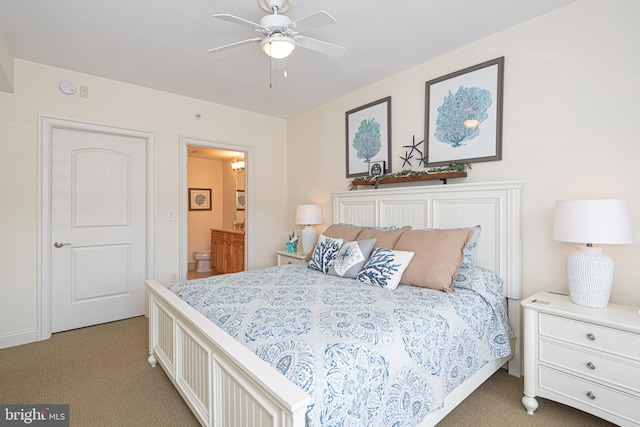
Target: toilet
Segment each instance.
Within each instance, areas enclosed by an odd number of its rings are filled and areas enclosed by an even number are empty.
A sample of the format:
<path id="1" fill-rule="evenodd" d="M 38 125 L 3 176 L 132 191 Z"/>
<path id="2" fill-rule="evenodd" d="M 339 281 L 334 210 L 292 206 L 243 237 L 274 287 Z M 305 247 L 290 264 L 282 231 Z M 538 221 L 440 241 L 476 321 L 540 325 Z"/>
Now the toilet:
<path id="1" fill-rule="evenodd" d="M 196 272 L 208 272 L 212 271 L 211 266 L 211 250 L 204 250 L 202 251 L 194 251 L 194 259 L 197 261 Z"/>

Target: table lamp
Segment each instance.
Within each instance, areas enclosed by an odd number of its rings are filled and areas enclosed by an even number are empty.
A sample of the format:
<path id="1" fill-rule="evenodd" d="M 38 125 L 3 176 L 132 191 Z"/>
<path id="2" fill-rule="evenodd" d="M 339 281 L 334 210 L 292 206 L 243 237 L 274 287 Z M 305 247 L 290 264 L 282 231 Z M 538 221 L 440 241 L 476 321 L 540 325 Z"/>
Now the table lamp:
<path id="1" fill-rule="evenodd" d="M 612 259 L 604 253 L 601 248 L 593 247 L 593 244 L 627 244 L 632 243 L 632 235 L 626 200 L 612 199 L 602 199 L 600 200 L 569 200 L 556 202 L 552 236 L 554 240 L 567 242 L 586 243 L 586 246 L 577 246 L 576 251 L 568 255 L 566 265 L 569 290 L 571 301 L 576 304 L 588 307 L 603 308 L 607 306 L 611 290 L 614 272 L 614 264 Z"/>
<path id="2" fill-rule="evenodd" d="M 320 205 L 298 205 L 296 209 L 296 218 L 295 220 L 296 224 L 302 224 L 306 225 L 301 232 L 302 250 L 303 253 L 307 253 L 313 249 L 317 239 L 317 233 L 313 225 L 322 224 L 322 213 Z"/>

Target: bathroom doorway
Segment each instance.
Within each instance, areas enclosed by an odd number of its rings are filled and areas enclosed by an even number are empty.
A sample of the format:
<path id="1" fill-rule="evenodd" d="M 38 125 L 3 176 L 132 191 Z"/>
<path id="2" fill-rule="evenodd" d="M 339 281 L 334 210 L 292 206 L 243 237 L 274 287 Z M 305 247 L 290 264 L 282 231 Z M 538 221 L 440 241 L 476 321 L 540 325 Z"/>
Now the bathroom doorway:
<path id="1" fill-rule="evenodd" d="M 196 278 L 245 270 L 246 246 L 247 198 L 246 163 L 248 159 L 248 152 L 234 147 L 204 141 L 182 138 L 183 163 L 185 171 L 181 171 L 181 181 L 184 183 L 180 191 L 185 195 L 186 206 L 182 209 L 181 240 L 181 262 L 180 280 Z M 215 243 L 222 238 L 222 244 Z"/>

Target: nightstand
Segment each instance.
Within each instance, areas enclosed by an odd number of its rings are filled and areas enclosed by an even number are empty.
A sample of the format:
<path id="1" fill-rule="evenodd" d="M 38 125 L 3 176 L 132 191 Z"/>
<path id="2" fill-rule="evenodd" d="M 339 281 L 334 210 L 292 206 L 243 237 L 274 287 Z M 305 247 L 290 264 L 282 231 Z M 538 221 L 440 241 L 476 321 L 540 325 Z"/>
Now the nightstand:
<path id="1" fill-rule="evenodd" d="M 637 308 L 614 304 L 610 304 L 605 308 L 591 308 L 573 304 L 568 296 L 541 292 L 522 301 L 524 331 L 524 395 L 522 402 L 530 415 L 538 408 L 537 396 L 556 401 L 574 407 L 622 426 L 640 426 L 640 315 Z"/>
<path id="2" fill-rule="evenodd" d="M 294 253 L 289 253 L 285 251 L 276 251 L 277 257 L 277 265 L 279 266 L 289 264 L 295 264 L 304 263 L 307 253 L 296 252 Z"/>

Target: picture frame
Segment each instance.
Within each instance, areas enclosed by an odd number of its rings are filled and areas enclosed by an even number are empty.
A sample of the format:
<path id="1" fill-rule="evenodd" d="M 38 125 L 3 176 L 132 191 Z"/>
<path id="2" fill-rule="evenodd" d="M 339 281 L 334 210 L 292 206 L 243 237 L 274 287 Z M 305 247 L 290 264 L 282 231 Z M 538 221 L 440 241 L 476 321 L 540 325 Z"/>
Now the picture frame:
<path id="1" fill-rule="evenodd" d="M 346 130 L 346 177 L 368 176 L 370 170 L 369 166 L 371 162 L 385 161 L 384 173 L 390 173 L 391 139 L 391 96 L 389 96 L 345 112 Z"/>
<path id="2" fill-rule="evenodd" d="M 236 209 L 238 210 L 242 210 L 245 208 L 246 202 L 245 191 L 243 190 L 236 190 Z"/>
<path id="3" fill-rule="evenodd" d="M 425 167 L 448 165 L 451 161 L 469 163 L 502 160 L 502 122 L 504 71 L 504 57 L 500 57 L 446 75 L 426 82 L 425 95 L 425 148 L 427 153 Z"/>
<path id="4" fill-rule="evenodd" d="M 385 161 L 374 161 L 376 162 L 371 162 L 369 165 L 369 176 L 376 176 L 383 175 L 385 170 Z"/>
<path id="5" fill-rule="evenodd" d="M 211 201 L 211 189 L 201 188 L 188 188 L 189 196 L 189 210 L 191 211 L 212 210 Z"/>

